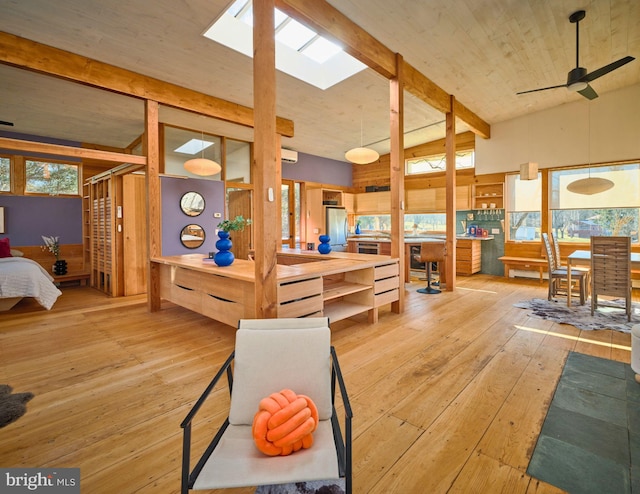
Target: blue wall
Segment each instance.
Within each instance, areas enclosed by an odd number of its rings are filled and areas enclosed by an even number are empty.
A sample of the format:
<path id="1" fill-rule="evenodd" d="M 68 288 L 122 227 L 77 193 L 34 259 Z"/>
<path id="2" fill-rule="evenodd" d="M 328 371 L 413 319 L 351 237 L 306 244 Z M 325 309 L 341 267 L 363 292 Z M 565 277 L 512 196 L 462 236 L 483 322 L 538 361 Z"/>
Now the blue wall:
<path id="1" fill-rule="evenodd" d="M 41 236 L 58 236 L 61 244 L 82 244 L 82 202 L 80 198 L 45 197 L 39 196 L 20 196 L 0 195 L 0 206 L 5 207 L 5 234 L 0 236 L 9 238 L 11 246 L 31 246 L 43 244 Z"/>
<path id="2" fill-rule="evenodd" d="M 282 178 L 287 179 L 301 181 L 308 181 L 349 187 L 352 186 L 352 165 L 349 163 L 320 157 L 303 153 L 298 153 L 298 162 L 294 164 L 288 163 L 282 163 Z"/>
<path id="3" fill-rule="evenodd" d="M 215 232 L 218 223 L 224 220 L 224 184 L 220 181 L 166 177 L 161 177 L 162 256 L 166 256 L 199 253 L 206 254 L 215 250 L 215 243 L 218 238 Z M 180 200 L 183 194 L 190 191 L 199 192 L 205 199 L 205 209 L 199 216 L 191 217 L 184 214 L 180 208 Z M 183 246 L 180 240 L 180 234 L 183 228 L 189 224 L 198 224 L 205 230 L 205 241 L 199 249 L 189 249 Z M 214 213 L 220 213 L 221 218 L 214 218 Z"/>

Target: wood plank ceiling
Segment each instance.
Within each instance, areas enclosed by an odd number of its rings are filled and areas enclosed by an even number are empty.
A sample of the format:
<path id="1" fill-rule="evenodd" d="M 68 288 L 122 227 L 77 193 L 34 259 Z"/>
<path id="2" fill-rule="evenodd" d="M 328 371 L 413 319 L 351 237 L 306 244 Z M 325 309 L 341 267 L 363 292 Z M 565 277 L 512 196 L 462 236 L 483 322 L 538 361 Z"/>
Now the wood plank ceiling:
<path id="1" fill-rule="evenodd" d="M 574 10 L 585 9 L 588 15 L 580 24 L 580 65 L 591 71 L 629 54 L 640 59 L 640 3 L 635 0 L 537 0 L 505 2 L 501 0 L 329 0 L 329 3 L 410 64 L 490 124 L 582 98 L 564 88 L 517 96 L 518 91 L 565 83 L 567 72 L 575 66 L 575 27 L 567 18 Z M 200 36 L 228 5 L 228 0 L 171 0 L 137 1 L 71 0 L 19 2 L 0 0 L 0 30 L 249 107 L 253 106 L 252 60 Z M 144 128 L 143 105 L 137 100 L 0 64 L 0 119 L 16 125 L 0 129 L 119 147 L 129 145 Z M 360 119 L 364 120 L 363 141 L 383 154 L 389 151 L 389 88 L 387 80 L 369 69 L 323 92 L 278 71 L 277 115 L 295 122 L 295 137 L 282 139 L 282 145 L 306 153 L 342 160 L 346 150 L 360 143 Z M 444 116 L 410 94 L 405 94 L 405 143 L 407 147 L 445 136 Z M 252 141 L 252 130 L 161 107 L 160 120 Z M 640 83 L 640 61 L 635 61 L 591 84 L 599 94 Z M 469 130 L 458 121 L 457 132 Z"/>

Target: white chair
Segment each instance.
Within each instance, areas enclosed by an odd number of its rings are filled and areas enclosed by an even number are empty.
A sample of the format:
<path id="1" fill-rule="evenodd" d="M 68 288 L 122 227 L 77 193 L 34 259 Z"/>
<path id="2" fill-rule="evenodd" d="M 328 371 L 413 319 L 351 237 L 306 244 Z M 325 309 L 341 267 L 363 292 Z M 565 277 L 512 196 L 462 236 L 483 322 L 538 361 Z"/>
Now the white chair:
<path id="1" fill-rule="evenodd" d="M 334 480 L 344 478 L 346 494 L 351 493 L 351 409 L 335 350 L 330 343 L 331 336 L 328 318 L 294 318 L 286 319 L 240 320 L 235 349 L 202 394 L 182 423 L 183 435 L 182 494 L 186 494 L 191 489 L 198 490 L 281 484 L 317 480 Z M 314 442 L 310 448 L 297 451 L 287 456 L 266 456 L 258 450 L 253 441 L 252 424 L 261 399 L 287 388 L 311 398 L 318 409 L 319 423 L 313 435 Z M 226 372 L 231 398 L 230 413 L 191 472 L 190 466 L 192 425 L 197 413 L 220 379 Z M 336 381 L 339 386 L 344 414 L 344 436 L 341 430 L 335 407 Z"/>

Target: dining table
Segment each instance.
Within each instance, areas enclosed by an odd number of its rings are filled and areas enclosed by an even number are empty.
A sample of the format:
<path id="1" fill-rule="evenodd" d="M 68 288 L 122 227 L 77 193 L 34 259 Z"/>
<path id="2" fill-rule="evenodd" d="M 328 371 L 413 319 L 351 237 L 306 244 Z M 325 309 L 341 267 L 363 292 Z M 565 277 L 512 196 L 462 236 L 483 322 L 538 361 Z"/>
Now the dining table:
<path id="1" fill-rule="evenodd" d="M 571 271 L 572 267 L 581 266 L 590 266 L 591 262 L 591 250 L 576 250 L 567 257 L 567 303 L 568 307 L 571 307 L 572 293 L 572 288 Z M 631 270 L 640 270 L 640 253 L 631 252 L 630 256 L 631 266 Z"/>

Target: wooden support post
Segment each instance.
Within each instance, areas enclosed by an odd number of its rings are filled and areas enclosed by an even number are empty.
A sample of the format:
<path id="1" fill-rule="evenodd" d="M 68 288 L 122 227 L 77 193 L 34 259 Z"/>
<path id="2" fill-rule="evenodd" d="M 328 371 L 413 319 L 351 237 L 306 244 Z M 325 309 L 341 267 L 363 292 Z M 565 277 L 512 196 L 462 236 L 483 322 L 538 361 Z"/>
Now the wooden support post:
<path id="1" fill-rule="evenodd" d="M 404 102 L 403 59 L 401 55 L 397 53 L 396 58 L 397 71 L 395 77 L 390 80 L 390 139 L 391 143 L 390 156 L 391 236 L 391 256 L 399 259 L 399 271 L 401 279 L 403 278 L 405 260 L 404 251 L 404 183 L 405 172 L 404 161 Z M 398 313 L 404 312 L 404 286 L 401 282 L 398 301 L 392 302 L 392 311 Z"/>
<path id="2" fill-rule="evenodd" d="M 275 57 L 274 0 L 255 0 L 253 4 L 253 17 L 254 21 L 253 42 L 255 139 L 254 146 L 254 185 L 255 201 L 254 205 L 255 263 L 255 301 L 257 318 L 277 318 L 277 251 L 281 238 L 280 194 L 281 188 L 280 138 L 276 131 L 276 80 Z"/>
<path id="3" fill-rule="evenodd" d="M 161 197 L 159 171 L 160 154 L 159 137 L 159 105 L 157 101 L 145 100 L 145 133 L 143 141 L 143 153 L 147 158 L 146 177 L 147 218 L 148 234 L 147 242 L 149 259 L 161 255 L 161 234 L 160 230 L 161 220 Z M 152 312 L 160 309 L 160 282 L 158 268 L 149 263 L 147 287 L 147 300 L 148 310 Z"/>
<path id="4" fill-rule="evenodd" d="M 446 140 L 445 144 L 446 152 L 446 236 L 447 258 L 445 271 L 446 275 L 446 291 L 452 291 L 455 289 L 456 279 L 456 143 L 455 120 L 455 97 L 451 95 L 451 111 L 446 113 Z"/>

